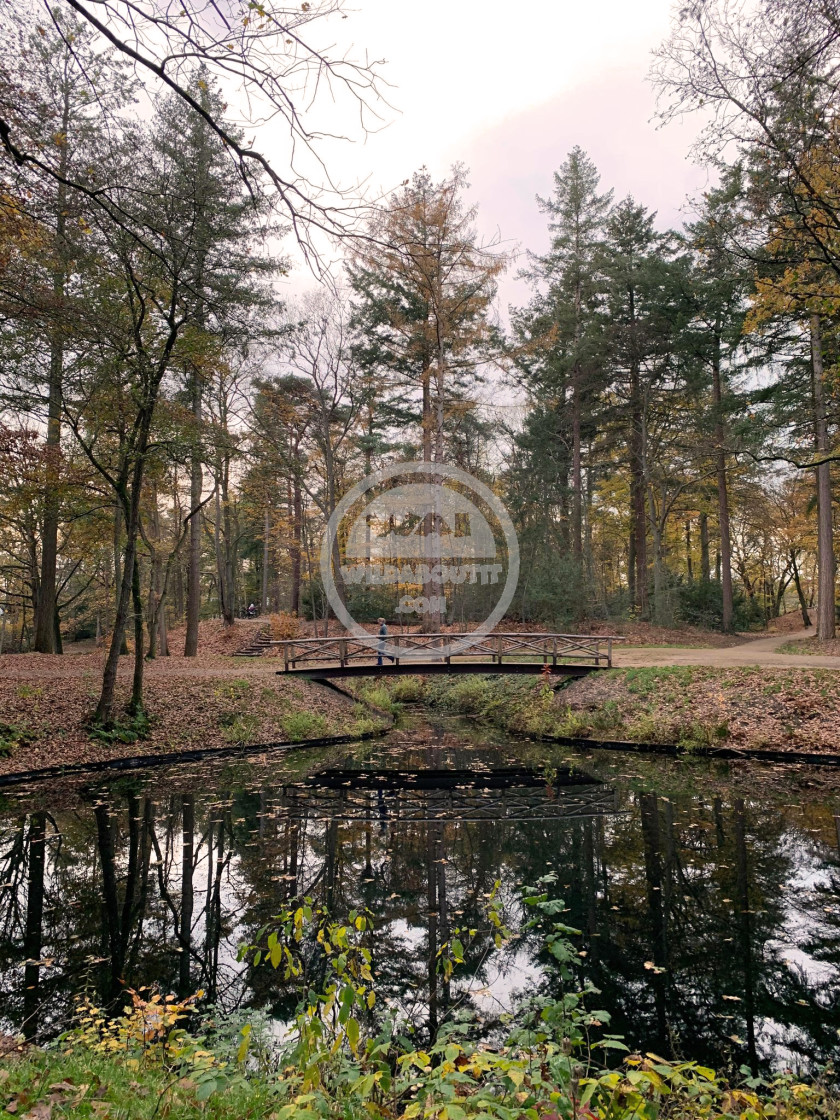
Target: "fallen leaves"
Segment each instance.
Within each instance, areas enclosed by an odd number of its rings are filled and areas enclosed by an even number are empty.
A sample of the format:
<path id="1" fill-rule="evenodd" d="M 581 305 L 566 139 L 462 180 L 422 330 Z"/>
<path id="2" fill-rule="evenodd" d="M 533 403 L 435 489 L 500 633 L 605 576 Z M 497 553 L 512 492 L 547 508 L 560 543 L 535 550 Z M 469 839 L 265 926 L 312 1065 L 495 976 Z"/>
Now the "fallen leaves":
<path id="1" fill-rule="evenodd" d="M 278 680 L 276 659 L 240 660 L 204 653 L 194 660 L 181 657 L 158 658 L 146 666 L 146 702 L 153 721 L 147 738 L 128 744 L 91 741 L 84 723 L 97 698 L 103 658 L 102 652 L 58 656 L 26 655 L 0 655 L 0 719 L 30 732 L 34 740 L 0 760 L 0 773 L 13 773 L 63 764 L 78 765 L 124 756 L 178 752 L 211 747 L 230 747 L 241 741 L 271 743 L 289 741 L 283 725 L 290 712 L 302 711 L 325 720 L 328 735 L 346 733 L 352 703 L 311 682 Z M 119 665 L 118 704 L 129 699 L 133 666 L 131 657 L 124 657 Z M 242 644 L 241 632 L 234 643 Z"/>
<path id="2" fill-rule="evenodd" d="M 645 671 L 633 668 L 616 674 L 588 676 L 558 694 L 558 703 L 570 706 L 573 713 L 596 714 L 608 706 L 618 714 L 615 728 L 601 734 L 607 738 L 633 738 L 634 724 L 639 731 L 647 724 L 674 743 L 683 736 L 698 742 L 698 732 L 706 731 L 710 746 L 789 751 L 794 758 L 797 751 L 836 753 L 840 735 L 840 671 L 819 668 L 721 667 L 681 665 L 671 680 L 668 671 L 652 667 L 648 680 L 632 679 Z"/>

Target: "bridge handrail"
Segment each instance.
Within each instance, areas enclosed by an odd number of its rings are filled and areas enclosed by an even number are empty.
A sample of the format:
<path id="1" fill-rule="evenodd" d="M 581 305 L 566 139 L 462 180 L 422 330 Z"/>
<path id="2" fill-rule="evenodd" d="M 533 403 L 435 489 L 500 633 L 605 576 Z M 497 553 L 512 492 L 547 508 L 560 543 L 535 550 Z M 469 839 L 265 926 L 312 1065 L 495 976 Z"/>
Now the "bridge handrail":
<path id="1" fill-rule="evenodd" d="M 417 633 L 389 634 L 386 639 L 375 633 L 368 636 L 345 635 L 271 640 L 268 645 L 283 647 L 285 670 L 300 663 L 338 661 L 342 667 L 351 661 L 365 659 L 378 652 L 381 643 L 386 642 L 397 650 L 396 665 L 403 661 L 430 661 L 450 663 L 454 659 L 463 659 L 483 654 L 490 657 L 493 664 L 502 664 L 503 658 L 512 654 L 533 653 L 546 664 L 558 665 L 558 657 L 562 663 L 576 654 L 580 660 L 611 666 L 613 643 L 627 640 L 617 635 L 589 635 L 531 632 L 499 632 L 481 636 L 469 649 L 445 655 L 441 652 L 436 657 L 434 651 L 442 645 L 472 638 L 471 632 L 428 634 Z"/>

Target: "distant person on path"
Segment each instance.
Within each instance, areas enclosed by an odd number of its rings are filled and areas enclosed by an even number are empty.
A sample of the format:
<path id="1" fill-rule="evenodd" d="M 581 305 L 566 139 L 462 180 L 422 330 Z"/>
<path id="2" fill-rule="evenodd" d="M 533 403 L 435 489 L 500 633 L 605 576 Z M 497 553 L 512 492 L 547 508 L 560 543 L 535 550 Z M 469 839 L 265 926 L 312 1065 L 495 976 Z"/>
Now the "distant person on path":
<path id="1" fill-rule="evenodd" d="M 388 631 L 386 621 L 382 616 L 376 620 L 379 626 L 378 632 L 380 640 L 378 644 L 378 651 L 377 666 L 381 667 L 383 664 L 383 657 L 387 656 L 388 660 L 393 662 L 394 658 L 385 654 L 385 641 L 388 636 Z"/>

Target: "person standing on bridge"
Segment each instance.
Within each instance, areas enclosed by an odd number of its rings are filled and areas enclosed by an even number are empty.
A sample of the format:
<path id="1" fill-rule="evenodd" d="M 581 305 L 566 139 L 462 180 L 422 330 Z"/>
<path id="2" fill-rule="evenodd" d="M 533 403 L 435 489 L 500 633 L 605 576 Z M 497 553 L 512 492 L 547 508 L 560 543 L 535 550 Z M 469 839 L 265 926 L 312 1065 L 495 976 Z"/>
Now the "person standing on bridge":
<path id="1" fill-rule="evenodd" d="M 394 658 L 385 654 L 385 645 L 388 635 L 388 631 L 386 621 L 384 617 L 379 617 L 377 621 L 379 628 L 378 632 L 380 640 L 378 644 L 377 655 L 377 666 L 380 667 L 383 665 L 383 657 L 387 656 L 389 660 L 393 662 Z"/>

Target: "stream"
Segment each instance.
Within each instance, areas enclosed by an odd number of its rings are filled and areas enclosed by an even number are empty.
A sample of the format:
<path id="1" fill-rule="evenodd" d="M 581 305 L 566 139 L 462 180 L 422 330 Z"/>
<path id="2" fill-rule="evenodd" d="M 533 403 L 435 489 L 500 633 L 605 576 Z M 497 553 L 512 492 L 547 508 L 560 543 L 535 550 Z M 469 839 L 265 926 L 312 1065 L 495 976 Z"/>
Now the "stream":
<path id="1" fill-rule="evenodd" d="M 574 928 L 579 977 L 601 991 L 589 1001 L 611 1013 L 610 1029 L 632 1047 L 730 1069 L 809 1068 L 840 1057 L 840 775 L 821 769 L 578 751 L 510 739 L 464 720 L 411 714 L 385 739 L 356 745 L 251 755 L 241 759 L 176 765 L 112 776 L 92 775 L 2 790 L 0 804 L 0 1027 L 41 1041 L 62 1031 L 72 1019 L 74 997 L 86 988 L 102 1006 L 117 1006 L 125 989 L 152 985 L 183 995 L 201 988 L 220 1010 L 253 1009 L 280 1023 L 292 1014 L 295 997 L 271 967 L 238 962 L 237 951 L 292 898 L 308 894 L 339 918 L 362 906 L 375 916 L 374 971 L 381 1003 L 396 1008 L 423 1038 L 450 1015 L 472 1008 L 492 1032 L 519 994 L 554 993 L 558 981 L 537 933 L 525 933 L 494 950 L 485 911 L 496 881 L 513 929 L 520 917 L 519 887 L 551 874 L 550 893 L 564 901 L 563 922 Z M 479 930 L 448 984 L 436 967 L 438 950 L 456 929 Z"/>

